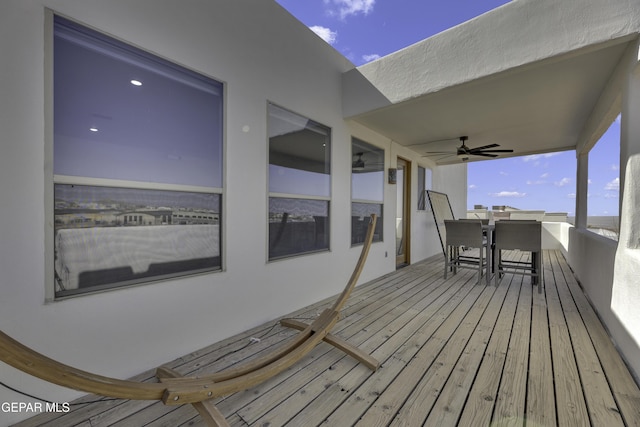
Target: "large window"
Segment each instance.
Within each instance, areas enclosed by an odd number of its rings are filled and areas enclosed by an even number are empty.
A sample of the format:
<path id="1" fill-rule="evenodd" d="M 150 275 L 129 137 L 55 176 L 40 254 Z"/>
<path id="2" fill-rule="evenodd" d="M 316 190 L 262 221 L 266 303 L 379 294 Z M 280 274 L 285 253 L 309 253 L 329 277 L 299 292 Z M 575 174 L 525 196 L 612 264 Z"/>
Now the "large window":
<path id="1" fill-rule="evenodd" d="M 432 173 L 431 169 L 418 166 L 418 201 L 417 210 L 429 210 L 429 204 L 427 196 L 427 191 L 432 189 Z"/>
<path id="2" fill-rule="evenodd" d="M 269 259 L 273 259 L 329 249 L 329 219 L 331 176 L 330 151 L 330 129 L 320 124 L 272 104 L 268 104 L 269 163 Z"/>
<path id="3" fill-rule="evenodd" d="M 352 195 L 351 220 L 351 241 L 352 245 L 363 243 L 371 214 L 376 214 L 378 218 L 373 241 L 382 241 L 383 219 L 382 221 L 383 207 L 384 179 L 384 150 L 353 137 L 352 142 L 352 174 L 351 191 Z"/>
<path id="4" fill-rule="evenodd" d="M 53 153 L 54 249 L 55 297 L 59 297 L 221 268 L 220 229 L 222 195 L 222 152 L 223 148 L 222 85 L 216 81 L 62 18 L 54 17 Z"/>

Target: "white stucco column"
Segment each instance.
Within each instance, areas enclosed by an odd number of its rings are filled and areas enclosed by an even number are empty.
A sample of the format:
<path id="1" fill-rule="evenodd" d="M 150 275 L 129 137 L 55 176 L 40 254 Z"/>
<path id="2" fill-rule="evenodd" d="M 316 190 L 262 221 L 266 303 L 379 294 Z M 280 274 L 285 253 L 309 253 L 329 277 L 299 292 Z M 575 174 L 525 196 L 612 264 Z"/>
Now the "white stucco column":
<path id="1" fill-rule="evenodd" d="M 620 153 L 620 211 L 622 214 L 622 208 L 623 194 L 625 187 L 625 173 L 628 161 L 632 155 L 640 153 L 640 41 L 636 39 L 634 50 L 635 54 L 629 64 L 622 90 L 621 127 L 620 138 L 621 138 Z"/>
<path id="2" fill-rule="evenodd" d="M 586 228 L 587 225 L 588 182 L 588 162 L 589 152 L 577 153 L 576 191 L 575 214 L 575 226 L 578 228 Z"/>
<path id="3" fill-rule="evenodd" d="M 640 212 L 638 208 L 640 201 L 640 119 L 640 74 L 639 55 L 635 55 L 631 62 L 623 85 L 620 160 L 621 171 L 620 204 L 621 227 L 615 262 L 611 301 L 611 309 L 623 328 L 623 332 L 614 334 L 614 338 L 636 376 L 640 376 L 640 313 L 638 309 L 640 302 L 640 288 L 637 281 L 640 276 Z M 640 43 L 636 40 L 635 53 L 640 53 Z"/>

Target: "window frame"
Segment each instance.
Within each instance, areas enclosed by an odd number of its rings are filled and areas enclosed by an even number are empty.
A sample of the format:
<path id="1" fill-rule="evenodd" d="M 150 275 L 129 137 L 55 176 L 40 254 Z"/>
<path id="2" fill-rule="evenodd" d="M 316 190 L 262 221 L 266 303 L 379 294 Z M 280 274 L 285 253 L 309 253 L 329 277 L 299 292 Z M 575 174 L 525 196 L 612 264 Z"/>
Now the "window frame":
<path id="1" fill-rule="evenodd" d="M 431 168 L 419 165 L 418 164 L 417 173 L 417 190 L 418 194 L 417 201 L 417 210 L 426 212 L 430 211 L 430 206 L 426 192 L 429 190 L 432 190 L 433 186 L 432 182 L 433 180 L 433 171 Z M 427 183 L 427 174 L 429 178 Z"/>
<path id="2" fill-rule="evenodd" d="M 266 192 L 267 196 L 266 211 L 266 259 L 267 263 L 331 251 L 332 186 L 333 164 L 332 157 L 333 153 L 332 140 L 332 128 L 308 117 L 270 101 L 266 102 L 266 114 L 267 128 L 266 137 L 267 151 Z M 272 191 L 271 184 L 271 139 L 270 132 L 272 111 L 271 107 L 299 119 L 306 120 L 305 129 L 313 130 L 318 129 L 326 132 L 326 149 L 330 152 L 325 154 L 325 159 L 328 163 L 328 181 L 326 194 L 305 194 L 298 192 L 292 192 Z M 272 256 L 272 235 L 271 225 L 278 222 L 272 220 L 271 204 L 272 199 L 310 201 L 321 201 L 326 203 L 326 230 L 323 237 L 326 241 L 325 247 Z M 277 234 L 273 238 L 278 241 Z"/>
<path id="3" fill-rule="evenodd" d="M 385 172 L 386 150 L 383 148 L 375 145 L 356 137 L 351 136 L 350 151 L 352 163 L 352 167 L 350 177 L 350 208 L 351 212 L 350 217 L 350 240 L 351 248 L 362 245 L 368 222 L 359 227 L 361 233 L 355 234 L 354 225 L 354 204 L 365 205 L 380 207 L 377 209 L 372 209 L 379 211 L 373 242 L 380 242 L 384 241 L 383 225 L 384 223 L 384 208 Z M 370 148 L 372 152 L 378 152 L 383 164 L 376 172 L 380 172 L 380 186 L 381 200 L 375 200 L 354 198 L 354 162 L 358 160 L 358 155 L 359 151 L 354 152 L 354 145 L 358 145 L 366 148 Z M 364 215 L 362 215 L 362 220 L 365 220 Z"/>
<path id="4" fill-rule="evenodd" d="M 45 156 L 45 207 L 45 302 L 52 302 L 77 297 L 150 284 L 182 277 L 205 274 L 225 270 L 224 244 L 225 191 L 226 119 L 226 86 L 224 82 L 200 71 L 194 70 L 174 61 L 170 61 L 155 53 L 144 49 L 128 41 L 119 39 L 107 33 L 47 9 L 45 19 L 45 142 L 44 146 Z M 216 165 L 220 167 L 220 186 L 206 186 L 165 182 L 144 181 L 59 174 L 54 173 L 54 146 L 55 142 L 54 93 L 55 80 L 54 75 L 54 42 L 56 38 L 56 22 L 66 23 L 81 30 L 88 38 L 97 33 L 97 40 L 113 41 L 118 47 L 124 47 L 134 54 L 140 53 L 153 61 L 175 68 L 179 76 L 183 71 L 192 75 L 196 75 L 208 82 L 212 82 L 219 90 L 219 104 L 215 108 L 219 109 L 219 128 L 215 131 L 219 142 L 219 159 L 215 160 Z M 63 186 L 67 185 L 84 186 L 129 190 L 137 190 L 153 192 L 160 191 L 167 192 L 214 195 L 218 201 L 218 219 L 217 241 L 219 264 L 215 267 L 180 271 L 169 274 L 159 274 L 140 279 L 117 281 L 104 286 L 89 287 L 69 293 L 60 293 L 56 286 L 55 245 L 56 227 L 55 189 L 57 185 Z"/>

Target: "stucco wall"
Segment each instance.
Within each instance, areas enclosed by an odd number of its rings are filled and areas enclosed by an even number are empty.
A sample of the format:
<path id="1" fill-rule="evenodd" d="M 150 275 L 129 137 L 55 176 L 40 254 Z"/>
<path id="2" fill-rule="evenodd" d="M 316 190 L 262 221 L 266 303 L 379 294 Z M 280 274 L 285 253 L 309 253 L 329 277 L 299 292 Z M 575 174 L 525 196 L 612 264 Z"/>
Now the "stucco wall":
<path id="1" fill-rule="evenodd" d="M 367 101 L 382 106 L 440 90 L 547 58 L 551 58 L 584 47 L 590 47 L 599 43 L 604 43 L 627 34 L 628 28 L 637 28 L 637 1 L 617 0 L 590 2 L 579 8 L 572 2 L 515 0 L 487 13 L 385 57 L 383 61 L 374 61 L 358 68 L 359 74 L 374 84 L 378 90 Z M 349 113 L 354 115 L 372 108 L 355 96 L 345 105 Z M 356 73 L 351 73 L 351 79 L 359 78 Z M 460 64 L 474 64 L 471 66 L 460 66 Z M 600 16 L 608 16 L 604 22 Z"/>
<path id="2" fill-rule="evenodd" d="M 628 282 L 629 276 L 623 274 L 634 266 L 628 265 L 625 269 L 614 272 L 614 267 L 619 268 L 621 264 L 616 264 L 616 254 L 617 242 L 582 229 L 572 229 L 570 233 L 569 248 L 569 262 L 582 287 L 629 366 L 636 378 L 640 378 L 640 345 L 637 340 L 637 330 L 631 321 L 615 311 L 613 304 L 614 275 L 626 277 L 625 287 L 635 282 Z M 624 306 L 636 308 L 638 302 L 626 301 Z M 622 282 L 617 286 L 623 286 Z"/>
<path id="3" fill-rule="evenodd" d="M 122 379 L 341 291 L 360 253 L 350 245 L 351 135 L 386 149 L 388 168 L 395 159 L 395 144 L 364 128 L 344 122 L 341 109 L 342 73 L 352 68 L 352 64 L 273 2 L 241 0 L 220 2 L 156 0 L 7 0 L 0 2 L 0 76 L 0 272 L 0 323 L 2 330 L 27 345 L 69 365 Z M 226 83 L 225 88 L 225 168 L 223 250 L 226 271 L 172 280 L 45 304 L 45 259 L 51 249 L 45 246 L 45 232 L 51 229 L 45 218 L 45 182 L 52 165 L 45 159 L 46 117 L 52 113 L 45 99 L 45 77 L 50 70 L 45 63 L 45 7 Z M 267 104 L 269 100 L 332 128 L 331 252 L 267 263 Z M 395 188 L 385 183 L 385 241 L 374 244 L 360 282 L 394 271 Z M 80 394 L 29 377 L 0 363 L 0 377 L 6 384 L 53 401 L 67 401 Z M 456 178 L 440 180 L 443 189 L 459 195 L 454 204 L 462 206 L 466 177 L 457 173 Z M 412 258 L 414 262 L 436 253 L 437 245 L 419 242 Z M 0 402 L 25 401 L 24 397 L 0 387 Z M 416 235 L 429 234 L 427 221 L 416 221 L 413 230 Z M 0 414 L 0 426 L 26 415 Z M 401 153 L 413 162 L 420 160 L 413 153 Z M 434 182 L 441 175 L 434 170 Z"/>

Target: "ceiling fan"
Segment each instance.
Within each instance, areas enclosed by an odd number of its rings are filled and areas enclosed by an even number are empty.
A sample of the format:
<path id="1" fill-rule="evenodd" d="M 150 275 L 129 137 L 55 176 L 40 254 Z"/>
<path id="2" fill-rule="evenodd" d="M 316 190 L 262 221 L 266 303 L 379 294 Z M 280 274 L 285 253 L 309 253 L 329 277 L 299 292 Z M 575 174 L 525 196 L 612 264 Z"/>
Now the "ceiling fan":
<path id="1" fill-rule="evenodd" d="M 471 148 L 467 147 L 466 142 L 468 140 L 468 136 L 462 136 L 458 138 L 461 142 L 461 146 L 458 147 L 455 154 L 450 152 L 426 152 L 424 156 L 428 156 L 440 154 L 445 154 L 451 156 L 456 155 L 460 160 L 464 162 L 469 160 L 470 156 L 476 156 L 489 157 L 493 158 L 498 157 L 498 153 L 511 153 L 515 150 L 509 149 L 504 149 L 496 150 L 491 148 L 499 147 L 499 144 L 491 144 L 479 147 Z"/>
<path id="2" fill-rule="evenodd" d="M 357 171 L 364 170 L 365 166 L 365 164 L 362 158 L 362 157 L 364 153 L 362 152 L 358 152 L 357 154 L 356 152 L 357 159 L 354 159 L 352 163 L 352 170 Z"/>
<path id="3" fill-rule="evenodd" d="M 384 165 L 383 161 L 376 161 L 378 156 L 372 155 L 373 159 L 368 159 L 365 164 L 365 160 L 363 157 L 370 153 L 360 152 L 354 154 L 355 159 L 352 162 L 352 172 L 358 173 L 365 171 L 365 167 L 369 171 L 382 170 L 382 166 Z"/>

